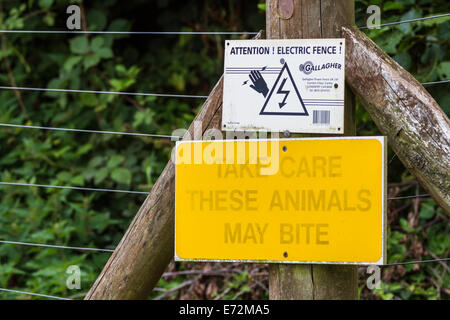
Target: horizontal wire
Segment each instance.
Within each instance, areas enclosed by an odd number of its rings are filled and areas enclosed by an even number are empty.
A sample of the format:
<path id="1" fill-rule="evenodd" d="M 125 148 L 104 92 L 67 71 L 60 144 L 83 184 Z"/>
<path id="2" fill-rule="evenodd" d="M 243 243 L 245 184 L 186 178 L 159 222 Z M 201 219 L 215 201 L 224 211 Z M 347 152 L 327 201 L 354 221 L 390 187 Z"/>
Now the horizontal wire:
<path id="1" fill-rule="evenodd" d="M 79 93 L 89 93 L 110 94 L 123 95 L 146 96 L 164 97 L 181 98 L 186 98 L 205 99 L 209 96 L 199 95 L 193 95 L 171 94 L 147 93 L 125 92 L 108 91 L 86 90 L 62 89 L 40 88 L 28 87 L 6 86 L 0 86 L 0 89 L 9 90 L 20 90 L 37 91 L 56 92 Z"/>
<path id="2" fill-rule="evenodd" d="M 424 17 L 412 19 L 402 20 L 394 22 L 386 23 L 378 25 L 371 26 L 370 28 L 375 28 L 387 26 L 396 25 L 405 23 L 409 23 L 426 20 L 431 19 L 439 18 L 447 16 L 450 16 L 450 13 L 445 13 L 447 14 L 443 14 L 434 16 Z M 369 29 L 369 27 L 367 26 L 362 26 L 357 28 L 361 29 Z"/>
<path id="3" fill-rule="evenodd" d="M 41 297 L 46 298 L 61 300 L 71 300 L 73 299 L 56 296 L 41 294 L 22 291 L 10 289 L 0 288 L 0 291 L 13 293 L 22 294 Z M 441 258 L 443 259 L 424 260 L 420 261 L 416 261 L 404 262 L 396 263 L 381 265 L 381 267 L 386 267 L 398 265 L 412 264 L 429 263 L 431 262 L 446 261 L 450 260 L 450 258 Z"/>
<path id="4" fill-rule="evenodd" d="M 9 86 L 0 86 L 0 89 L 7 90 L 22 90 L 35 91 L 52 92 L 75 93 L 87 93 L 110 94 L 123 95 L 146 96 L 164 97 L 179 98 L 206 99 L 209 96 L 203 95 L 193 95 L 171 94 L 149 93 L 125 92 L 110 91 L 92 90 L 84 90 L 66 89 L 44 88 L 27 87 Z M 446 83 L 450 82 L 450 80 L 442 80 L 444 81 L 423 82 L 422 85 L 430 85 Z"/>
<path id="5" fill-rule="evenodd" d="M 450 80 L 441 80 L 443 81 L 438 81 L 426 82 L 420 83 L 423 85 L 433 85 L 438 84 L 449 83 L 450 81 Z"/>
<path id="6" fill-rule="evenodd" d="M 417 195 L 409 196 L 391 197 L 387 199 L 389 200 L 395 200 L 404 199 L 417 198 L 426 197 L 430 197 L 430 195 L 428 194 L 421 194 Z"/>
<path id="7" fill-rule="evenodd" d="M 144 194 L 148 196 L 149 192 L 140 191 L 126 190 L 114 189 L 92 188 L 79 187 L 65 186 L 50 185 L 36 184 L 21 183 L 9 182 L 0 182 L 0 185 L 24 186 L 35 187 L 42 187 L 53 188 L 68 189 L 85 191 L 89 191 L 112 192 L 121 193 Z M 388 200 L 408 199 L 411 198 L 429 197 L 429 194 L 418 194 L 420 195 L 409 196 L 393 197 L 389 197 Z"/>
<path id="8" fill-rule="evenodd" d="M 0 127 L 10 127 L 25 128 L 38 129 L 47 130 L 68 131 L 72 132 L 95 133 L 107 134 L 122 135 L 140 136 L 151 137 L 164 138 L 175 139 L 179 139 L 183 137 L 179 136 L 172 136 L 168 135 L 150 134 L 138 133 L 122 132 L 106 131 L 96 130 L 78 129 L 66 128 L 50 127 L 40 126 L 22 125 L 10 124 L 0 123 Z"/>
<path id="9" fill-rule="evenodd" d="M 159 31 L 94 31 L 72 30 L 0 30 L 0 33 L 16 33 L 20 34 L 27 33 L 50 34 L 113 34 L 122 35 L 126 34 L 137 35 L 255 35 L 259 32 L 250 32 L 242 31 L 240 32 L 224 31 L 163 31 L 157 32 Z"/>
<path id="10" fill-rule="evenodd" d="M 16 290 L 1 288 L 0 287 L 0 291 L 15 293 L 28 295 L 37 296 L 41 297 L 54 299 L 61 300 L 71 300 L 73 299 L 61 297 L 48 295 L 35 293 L 28 292 Z"/>
<path id="11" fill-rule="evenodd" d="M 80 187 L 64 186 L 49 185 L 37 184 L 20 183 L 10 182 L 0 182 L 0 185 L 22 186 L 33 187 L 55 188 L 64 189 L 78 190 L 85 191 L 90 191 L 109 192 L 122 193 L 139 194 L 148 195 L 149 193 L 150 192 L 138 191 L 127 190 L 113 189 L 91 188 Z"/>
<path id="12" fill-rule="evenodd" d="M 53 245 L 33 243 L 24 242 L 8 241 L 0 240 L 0 243 L 9 244 L 21 245 L 41 247 L 46 247 L 63 249 L 80 250 L 96 251 L 109 252 L 114 252 L 114 249 L 104 249 L 84 247 L 61 246 L 57 245 Z M 449 261 L 450 259 L 450 258 L 437 258 L 439 259 L 420 260 L 414 261 L 400 262 L 388 264 L 384 264 L 383 266 L 391 266 L 411 264 L 429 263 L 434 262 L 445 261 Z"/>
<path id="13" fill-rule="evenodd" d="M 259 32 L 252 32 L 242 31 L 238 32 L 226 31 L 95 31 L 73 30 L 0 30 L 0 33 L 23 34 L 93 34 L 97 34 L 128 35 L 126 34 L 135 35 L 255 35 Z M 387 26 L 426 20 L 444 17 L 450 15 L 450 13 L 440 15 L 410 19 L 397 21 L 373 26 L 372 28 Z M 370 27 L 362 26 L 358 29 L 367 29 Z"/>
<path id="14" fill-rule="evenodd" d="M 171 94 L 149 93 L 125 92 L 110 91 L 92 90 L 84 90 L 66 89 L 44 88 L 27 87 L 9 86 L 0 86 L 0 89 L 7 90 L 13 90 L 36 91 L 50 92 L 71 93 L 84 93 L 107 94 L 123 95 L 146 96 L 164 97 L 175 98 L 182 98 L 201 99 L 205 99 L 209 97 L 205 95 L 193 95 Z M 450 82 L 450 80 L 445 80 L 441 81 L 427 82 L 422 83 L 422 85 L 430 85 L 446 83 Z"/>
<path id="15" fill-rule="evenodd" d="M 386 267 L 391 266 L 403 265 L 414 264 L 427 263 L 443 261 L 449 261 L 450 259 L 450 258 L 439 258 L 437 259 L 423 260 L 415 261 L 401 262 L 388 264 L 382 265 L 383 267 L 386 266 Z"/>
<path id="16" fill-rule="evenodd" d="M 36 243 L 22 242 L 12 241 L 0 240 L 0 243 L 6 244 L 23 245 L 28 246 L 45 247 L 63 249 L 80 250 L 91 251 L 110 252 L 114 252 L 114 250 L 112 249 L 88 248 L 90 247 L 80 247 L 66 246 L 56 245 L 42 244 Z"/>
<path id="17" fill-rule="evenodd" d="M 8 241 L 0 240 L 0 243 L 8 244 L 23 245 L 41 247 L 47 247 L 63 249 L 81 250 L 96 251 L 110 252 L 114 252 L 114 250 L 112 249 L 107 249 L 91 248 L 81 247 L 63 246 L 43 244 L 33 243 L 22 242 Z M 402 262 L 387 264 L 381 265 L 384 266 L 392 266 L 401 265 L 414 264 L 427 263 L 443 261 L 449 261 L 450 259 L 450 258 L 440 258 L 436 259 L 422 260 Z"/>

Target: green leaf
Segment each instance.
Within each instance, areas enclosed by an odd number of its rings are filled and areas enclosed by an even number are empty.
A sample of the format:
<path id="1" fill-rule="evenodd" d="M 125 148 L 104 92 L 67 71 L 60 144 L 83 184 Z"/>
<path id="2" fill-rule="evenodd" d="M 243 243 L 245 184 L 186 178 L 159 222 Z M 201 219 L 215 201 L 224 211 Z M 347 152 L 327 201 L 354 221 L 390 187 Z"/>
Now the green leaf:
<path id="1" fill-rule="evenodd" d="M 107 167 L 110 168 L 114 168 L 120 165 L 126 159 L 123 156 L 119 155 L 114 155 L 108 160 L 107 165 Z"/>
<path id="2" fill-rule="evenodd" d="M 443 23 L 438 26 L 438 32 L 437 36 L 439 40 L 447 41 L 450 36 L 450 21 L 446 21 L 448 22 Z"/>
<path id="3" fill-rule="evenodd" d="M 53 2 L 53 0 L 39 0 L 39 6 L 44 9 L 48 9 L 52 6 Z"/>
<path id="4" fill-rule="evenodd" d="M 435 215 L 435 211 L 434 206 L 435 204 L 433 200 L 429 200 L 427 201 L 422 203 L 421 206 L 419 214 L 419 217 L 427 220 L 433 218 Z"/>
<path id="5" fill-rule="evenodd" d="M 391 1 L 387 1 L 383 6 L 383 11 L 396 10 L 400 10 L 404 8 L 404 6 L 403 4 Z"/>
<path id="6" fill-rule="evenodd" d="M 19 274 L 26 274 L 25 272 L 21 270 L 14 267 L 12 263 L 8 263 L 6 264 L 1 264 L 0 267 L 0 271 L 2 275 Z"/>
<path id="7" fill-rule="evenodd" d="M 81 36 L 79 36 L 70 40 L 70 48 L 72 53 L 79 54 L 83 55 L 89 52 L 89 45 L 87 37 Z"/>
<path id="8" fill-rule="evenodd" d="M 83 145 L 79 148 L 78 149 L 76 153 L 77 157 L 79 157 L 89 152 L 93 147 L 93 145 L 89 143 Z"/>
<path id="9" fill-rule="evenodd" d="M 131 173 L 128 169 L 124 168 L 116 168 L 112 171 L 111 176 L 111 178 L 117 182 L 119 183 L 128 184 L 128 186 L 131 182 Z"/>
<path id="10" fill-rule="evenodd" d="M 43 21 L 45 24 L 49 26 L 53 26 L 55 23 L 55 14 L 50 12 L 48 13 L 43 17 Z"/>
<path id="11" fill-rule="evenodd" d="M 104 167 L 99 169 L 95 172 L 94 183 L 97 184 L 98 184 L 104 181 L 104 179 L 108 176 L 109 172 L 110 171 L 106 168 Z"/>
<path id="12" fill-rule="evenodd" d="M 0 60 L 1 60 L 6 57 L 14 53 L 13 49 L 8 47 L 9 48 L 4 48 L 4 49 L 0 51 Z"/>
<path id="13" fill-rule="evenodd" d="M 186 83 L 183 75 L 175 73 L 173 73 L 170 78 L 169 81 L 169 83 L 173 85 L 178 91 L 184 91 Z"/>
<path id="14" fill-rule="evenodd" d="M 82 60 L 82 56 L 71 56 L 64 62 L 63 69 L 66 71 L 70 72 L 76 64 L 77 64 Z"/>
<path id="15" fill-rule="evenodd" d="M 398 54 L 393 57 L 395 61 L 401 65 L 405 70 L 409 70 L 412 62 L 410 55 L 406 52 L 403 52 Z"/>
<path id="16" fill-rule="evenodd" d="M 61 171 L 63 172 L 59 172 L 56 177 L 57 177 L 57 179 L 63 182 L 65 182 L 70 181 L 70 180 L 72 177 L 71 173 L 67 171 Z"/>
<path id="17" fill-rule="evenodd" d="M 117 19 L 112 21 L 108 28 L 108 31 L 128 31 L 131 29 L 131 25 L 129 21 L 124 19 Z M 118 39 L 126 37 L 128 36 L 124 34 L 120 35 L 114 35 L 113 37 L 117 39 Z"/>
<path id="18" fill-rule="evenodd" d="M 98 100 L 96 95 L 95 94 L 87 93 L 81 93 L 79 96 L 83 104 L 90 107 L 96 107 L 98 104 Z"/>
<path id="19" fill-rule="evenodd" d="M 450 61 L 445 61 L 440 63 L 437 69 L 438 74 L 440 79 L 443 80 L 448 80 L 450 77 Z"/>
<path id="20" fill-rule="evenodd" d="M 412 292 L 408 290 L 404 290 L 400 292 L 400 296 L 401 296 L 403 300 L 408 300 L 412 294 Z"/>
<path id="21" fill-rule="evenodd" d="M 84 179 L 83 175 L 78 175 L 74 177 L 71 181 L 72 184 L 75 185 L 83 186 L 84 184 Z"/>
<path id="22" fill-rule="evenodd" d="M 127 70 L 125 66 L 121 64 L 117 64 L 115 67 L 116 72 L 120 74 L 118 75 L 125 75 L 127 74 Z"/>
<path id="23" fill-rule="evenodd" d="M 447 230 L 447 233 L 443 232 L 438 234 L 435 236 L 428 239 L 428 248 L 437 255 L 440 256 L 444 254 L 448 249 L 450 245 L 450 234 Z"/>
<path id="24" fill-rule="evenodd" d="M 93 217 L 92 216 L 89 220 L 89 224 L 92 228 L 97 230 L 100 233 L 104 231 L 107 227 L 114 224 L 118 222 L 117 220 L 110 219 L 109 214 L 110 213 L 105 213 L 103 214 L 98 214 Z"/>
<path id="25" fill-rule="evenodd" d="M 101 48 L 97 50 L 97 54 L 102 58 L 104 59 L 108 59 L 113 57 L 113 52 L 110 48 L 104 47 Z"/>
<path id="26" fill-rule="evenodd" d="M 115 79 L 110 79 L 110 83 L 116 91 L 121 91 L 128 88 L 129 87 L 134 84 L 135 80 L 133 79 L 119 79 L 113 78 Z"/>
<path id="27" fill-rule="evenodd" d="M 386 294 L 381 294 L 381 298 L 384 300 L 392 300 L 394 296 L 392 293 L 384 293 Z"/>
<path id="28" fill-rule="evenodd" d="M 388 286 L 390 291 L 394 291 L 393 292 L 402 290 L 403 288 L 401 284 L 399 283 L 393 283 Z"/>
<path id="29" fill-rule="evenodd" d="M 96 156 L 90 160 L 89 163 L 89 167 L 97 167 L 103 163 L 103 157 L 101 156 Z"/>
<path id="30" fill-rule="evenodd" d="M 412 232 L 413 230 L 409 225 L 408 221 L 404 218 L 400 218 L 400 225 L 404 231 L 410 233 L 408 232 Z"/>
<path id="31" fill-rule="evenodd" d="M 399 44 L 403 37 L 403 35 L 400 31 L 396 30 L 394 31 L 380 36 L 375 39 L 376 43 L 387 53 L 390 54 L 394 54 L 397 52 L 396 48 L 398 44 Z"/>
<path id="32" fill-rule="evenodd" d="M 104 40 L 103 37 L 99 36 L 93 38 L 91 42 L 91 50 L 95 52 L 96 51 L 100 49 L 103 45 L 104 44 Z"/>
<path id="33" fill-rule="evenodd" d="M 101 59 L 99 55 L 95 54 L 91 54 L 91 55 L 86 56 L 83 61 L 84 69 L 86 70 L 90 68 L 91 67 L 95 66 L 99 63 Z"/>
<path id="34" fill-rule="evenodd" d="M 409 20 L 418 18 L 422 17 L 423 13 L 422 10 L 411 10 L 401 16 L 400 20 Z M 407 35 L 409 34 L 410 35 L 413 29 L 414 25 L 415 24 L 407 23 L 402 23 L 404 24 L 399 24 L 395 26 L 396 28 L 397 29 L 403 32 L 403 34 Z"/>
<path id="35" fill-rule="evenodd" d="M 450 16 L 443 16 L 445 17 L 436 18 L 420 21 L 420 23 L 428 27 L 441 24 L 445 22 L 450 21 Z M 432 14 L 426 15 L 426 17 L 440 15 L 445 13 L 434 13 Z"/>

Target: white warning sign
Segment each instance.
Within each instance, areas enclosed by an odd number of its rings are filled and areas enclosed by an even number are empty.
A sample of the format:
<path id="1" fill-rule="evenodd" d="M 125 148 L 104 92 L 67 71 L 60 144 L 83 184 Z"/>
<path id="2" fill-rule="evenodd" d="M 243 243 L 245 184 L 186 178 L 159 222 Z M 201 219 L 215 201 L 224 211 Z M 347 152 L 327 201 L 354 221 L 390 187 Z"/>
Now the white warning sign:
<path id="1" fill-rule="evenodd" d="M 345 39 L 298 39 L 296 40 L 226 40 L 225 45 L 224 84 L 222 126 L 223 130 L 239 130 L 252 131 L 261 130 L 298 133 L 325 133 L 342 134 L 344 123 L 345 53 Z"/>

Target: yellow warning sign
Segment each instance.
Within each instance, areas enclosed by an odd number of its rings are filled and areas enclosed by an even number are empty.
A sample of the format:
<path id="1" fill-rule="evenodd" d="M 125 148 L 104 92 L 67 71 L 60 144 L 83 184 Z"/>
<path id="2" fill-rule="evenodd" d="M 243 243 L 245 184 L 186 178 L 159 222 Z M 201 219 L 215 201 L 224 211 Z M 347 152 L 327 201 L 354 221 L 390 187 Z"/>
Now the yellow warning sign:
<path id="1" fill-rule="evenodd" d="M 315 138 L 275 140 L 190 141 L 177 143 L 175 155 L 176 173 L 175 260 L 251 261 L 260 262 L 384 264 L 385 246 L 386 170 L 385 166 L 386 148 L 385 137 L 344 137 L 340 138 Z"/>

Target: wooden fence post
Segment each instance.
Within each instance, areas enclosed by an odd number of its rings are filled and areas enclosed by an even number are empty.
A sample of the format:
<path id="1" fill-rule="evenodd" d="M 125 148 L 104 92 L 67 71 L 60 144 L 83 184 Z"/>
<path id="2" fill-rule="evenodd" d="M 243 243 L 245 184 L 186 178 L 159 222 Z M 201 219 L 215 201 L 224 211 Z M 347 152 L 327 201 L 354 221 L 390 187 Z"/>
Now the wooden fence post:
<path id="1" fill-rule="evenodd" d="M 350 26 L 354 24 L 354 0 L 266 0 L 266 39 L 334 38 L 341 38 L 341 26 Z M 357 299 L 357 266 L 330 265 L 317 265 L 270 264 L 269 269 L 270 299 Z M 356 135 L 355 116 L 355 104 L 353 95 L 346 85 L 345 100 L 344 135 L 351 136 Z"/>

